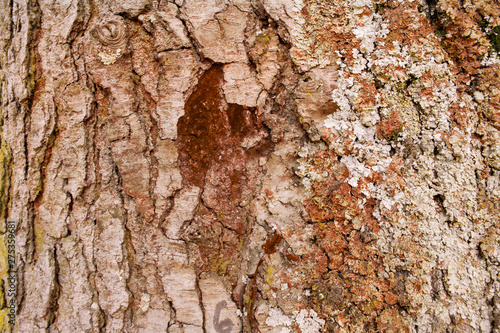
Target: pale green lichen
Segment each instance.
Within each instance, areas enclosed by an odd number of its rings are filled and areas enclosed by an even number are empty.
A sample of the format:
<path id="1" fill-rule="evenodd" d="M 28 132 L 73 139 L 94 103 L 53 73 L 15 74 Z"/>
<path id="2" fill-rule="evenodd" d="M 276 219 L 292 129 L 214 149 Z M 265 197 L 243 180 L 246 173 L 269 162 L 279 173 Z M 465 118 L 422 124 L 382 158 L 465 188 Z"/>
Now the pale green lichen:
<path id="1" fill-rule="evenodd" d="M 11 325 L 7 322 L 9 321 L 9 317 L 7 315 L 9 311 L 9 309 L 2 309 L 4 310 L 0 310 L 0 331 L 3 332 L 10 332 L 11 330 Z"/>
<path id="2" fill-rule="evenodd" d="M 497 53 L 500 53 L 500 26 L 497 26 L 492 29 L 491 28 L 491 32 L 488 37 L 494 49 Z"/>
<path id="3" fill-rule="evenodd" d="M 407 98 L 404 94 L 397 91 L 391 89 L 385 97 L 386 101 L 393 106 L 391 112 L 395 111 L 397 110 L 404 121 L 404 125 L 402 129 L 404 137 L 410 137 L 420 134 L 421 126 L 419 122 L 419 112 L 411 100 Z"/>

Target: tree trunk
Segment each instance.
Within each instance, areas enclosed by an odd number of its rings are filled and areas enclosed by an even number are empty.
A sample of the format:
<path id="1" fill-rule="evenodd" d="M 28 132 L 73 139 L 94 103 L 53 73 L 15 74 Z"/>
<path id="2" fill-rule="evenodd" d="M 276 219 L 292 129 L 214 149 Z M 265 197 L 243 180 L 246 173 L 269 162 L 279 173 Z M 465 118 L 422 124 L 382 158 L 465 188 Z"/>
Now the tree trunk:
<path id="1" fill-rule="evenodd" d="M 500 332 L 500 3 L 496 1 L 400 0 L 94 0 L 0 0 L 1 53 L 0 234 L 0 324 L 2 332 L 399 332 Z"/>

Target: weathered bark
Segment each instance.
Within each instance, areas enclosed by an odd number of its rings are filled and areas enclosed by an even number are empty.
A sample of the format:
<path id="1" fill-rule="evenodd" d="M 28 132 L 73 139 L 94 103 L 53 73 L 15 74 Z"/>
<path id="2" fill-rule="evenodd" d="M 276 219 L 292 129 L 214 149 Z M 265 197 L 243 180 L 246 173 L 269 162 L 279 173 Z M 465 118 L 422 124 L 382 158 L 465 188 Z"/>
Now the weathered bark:
<path id="1" fill-rule="evenodd" d="M 4 0 L 0 2 L 1 117 L 0 167 L 1 331 L 27 332 L 443 332 L 500 332 L 500 5 L 498 1 L 298 0 L 68 0 L 64 1 Z M 15 327 L 9 323 L 10 304 L 15 304 Z M 13 247 L 16 253 L 15 267 L 9 267 Z M 14 280 L 16 295 L 8 291 Z"/>

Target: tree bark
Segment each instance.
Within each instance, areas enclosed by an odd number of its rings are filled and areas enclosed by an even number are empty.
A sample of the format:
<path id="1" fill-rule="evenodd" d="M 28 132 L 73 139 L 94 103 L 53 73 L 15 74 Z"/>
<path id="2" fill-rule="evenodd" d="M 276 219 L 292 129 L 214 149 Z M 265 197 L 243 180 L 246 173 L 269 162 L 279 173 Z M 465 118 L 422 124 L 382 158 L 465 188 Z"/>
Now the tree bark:
<path id="1" fill-rule="evenodd" d="M 500 5 L 498 1 L 298 0 L 65 0 L 1 0 L 0 43 L 1 121 L 0 136 L 0 326 L 2 332 L 454 332 L 500 332 Z"/>

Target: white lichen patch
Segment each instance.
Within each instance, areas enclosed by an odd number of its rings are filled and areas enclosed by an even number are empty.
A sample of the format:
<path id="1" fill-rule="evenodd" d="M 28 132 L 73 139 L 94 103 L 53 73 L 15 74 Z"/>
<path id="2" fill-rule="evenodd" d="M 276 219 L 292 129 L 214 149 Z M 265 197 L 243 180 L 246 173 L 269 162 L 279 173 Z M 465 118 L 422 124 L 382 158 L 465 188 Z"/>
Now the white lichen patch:
<path id="1" fill-rule="evenodd" d="M 295 322 L 297 322 L 302 333 L 314 333 L 319 332 L 324 325 L 326 320 L 320 318 L 317 313 L 313 310 L 307 310 L 303 309 L 295 316 Z"/>
<path id="2" fill-rule="evenodd" d="M 360 47 L 361 52 L 366 53 L 373 52 L 377 38 L 384 38 L 388 35 L 389 31 L 387 28 L 388 24 L 383 22 L 383 20 L 381 16 L 377 14 L 372 14 L 369 19 L 364 25 L 354 28 L 353 32 L 356 36 L 356 37 L 362 41 Z"/>
<path id="3" fill-rule="evenodd" d="M 486 296 L 480 291 L 490 284 L 492 277 L 484 262 L 478 255 L 479 237 L 471 218 L 481 218 L 476 205 L 477 199 L 475 190 L 474 175 L 475 164 L 478 159 L 477 153 L 473 154 L 468 144 L 455 145 L 454 150 L 459 151 L 463 157 L 460 163 L 453 162 L 454 156 L 443 151 L 439 156 L 442 160 L 436 161 L 432 155 L 421 155 L 413 165 L 419 176 L 408 179 L 403 195 L 399 195 L 399 202 L 406 212 L 412 212 L 406 218 L 392 219 L 392 224 L 381 229 L 381 234 L 377 244 L 382 252 L 400 253 L 402 262 L 394 258 L 386 263 L 388 268 L 403 264 L 412 267 L 413 273 L 421 281 L 425 281 L 424 285 L 415 288 L 411 279 L 406 282 L 406 288 L 412 295 L 414 304 L 421 304 L 421 308 L 415 313 L 416 323 L 422 329 L 430 328 L 437 318 L 443 322 L 450 322 L 451 317 L 464 318 L 474 330 L 479 331 L 488 326 L 482 318 L 489 317 Z M 436 288 L 436 282 L 432 283 L 426 273 L 434 269 L 442 272 L 442 291 Z M 437 193 L 442 193 L 443 203 L 440 209 L 435 200 Z M 409 225 L 418 225 L 418 232 L 408 230 Z M 407 239 L 418 239 L 418 246 L 411 247 L 412 242 Z M 434 295 L 441 295 L 436 299 L 432 299 L 431 288 L 434 288 Z M 448 304 L 445 297 L 451 297 L 453 304 Z M 435 139 L 442 139 L 437 134 Z"/>
<path id="4" fill-rule="evenodd" d="M 298 153 L 299 157 L 299 164 L 295 171 L 298 176 L 301 177 L 301 181 L 308 195 L 311 194 L 311 188 L 313 183 L 325 180 L 329 175 L 319 171 L 312 165 L 308 159 L 312 156 L 319 151 L 328 149 L 327 148 L 324 143 L 309 143 L 304 145 Z"/>
<path id="5" fill-rule="evenodd" d="M 308 310 L 303 309 L 299 312 L 296 312 L 293 317 L 288 316 L 279 308 L 269 308 L 269 314 L 265 322 L 268 326 L 275 327 L 282 327 L 282 330 L 279 332 L 291 332 L 288 328 L 294 323 L 298 325 L 302 333 L 316 333 L 321 331 L 321 329 L 325 324 L 325 320 L 320 318 L 316 312 L 312 309 Z"/>
<path id="6" fill-rule="evenodd" d="M 265 322 L 268 325 L 273 327 L 280 326 L 291 326 L 292 322 L 292 319 L 285 314 L 283 312 L 280 308 L 273 308 L 273 307 L 269 309 L 269 314 Z"/>
<path id="7" fill-rule="evenodd" d="M 355 85 L 354 79 L 351 77 L 346 78 L 342 70 L 339 74 L 339 78 L 337 82 L 337 88 L 334 89 L 332 93 L 332 98 L 342 112 L 348 112 L 352 110 L 352 100 L 358 96 L 359 89 L 359 85 Z M 325 122 L 325 126 L 330 127 L 334 125 L 329 119 L 331 115 L 329 115 Z"/>
<path id="8" fill-rule="evenodd" d="M 100 58 L 103 64 L 108 65 L 112 64 L 116 62 L 117 58 L 119 58 L 121 54 L 121 49 L 117 49 L 116 51 L 104 51 L 99 53 L 98 55 Z"/>
<path id="9" fill-rule="evenodd" d="M 142 14 L 138 16 L 138 19 L 142 22 L 147 21 L 152 22 L 152 23 L 156 21 L 156 17 L 152 14 Z"/>
<path id="10" fill-rule="evenodd" d="M 388 49 L 384 48 L 376 48 L 369 58 L 368 67 L 372 68 L 392 66 L 397 67 L 404 68 L 409 65 L 410 57 L 408 47 L 407 45 L 402 46 L 398 41 L 392 41 L 393 47 Z M 385 46 L 385 42 L 380 42 L 381 46 Z M 399 76 L 391 76 L 392 79 L 397 78 Z"/>
<path id="11" fill-rule="evenodd" d="M 484 66 L 491 66 L 500 64 L 500 58 L 497 52 L 492 51 L 491 53 L 487 53 L 483 59 L 482 58 L 481 65 Z"/>
<path id="12" fill-rule="evenodd" d="M 350 175 L 348 179 L 348 184 L 353 187 L 357 187 L 359 179 L 364 177 L 368 177 L 372 171 L 370 168 L 366 167 L 363 163 L 359 162 L 357 158 L 352 155 L 347 156 L 343 156 L 340 161 L 345 164 L 348 168 L 350 172 Z"/>
<path id="13" fill-rule="evenodd" d="M 149 294 L 144 294 L 141 298 L 139 305 L 139 308 L 144 312 L 148 310 L 150 305 L 150 301 L 151 299 Z"/>

